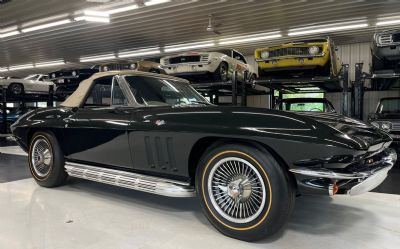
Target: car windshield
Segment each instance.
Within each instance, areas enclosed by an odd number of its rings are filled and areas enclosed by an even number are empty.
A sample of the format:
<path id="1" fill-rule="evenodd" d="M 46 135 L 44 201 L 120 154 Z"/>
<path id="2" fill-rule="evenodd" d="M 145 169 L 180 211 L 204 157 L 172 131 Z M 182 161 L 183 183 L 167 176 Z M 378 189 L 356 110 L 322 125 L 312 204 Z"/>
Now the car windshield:
<path id="1" fill-rule="evenodd" d="M 30 75 L 24 78 L 26 80 L 37 80 L 38 79 L 40 75 L 36 74 L 32 74 L 34 75 Z"/>
<path id="2" fill-rule="evenodd" d="M 318 102 L 282 102 L 282 110 L 291 111 L 310 112 L 327 112 L 327 106 L 324 104 L 326 103 Z"/>
<path id="3" fill-rule="evenodd" d="M 170 79 L 153 77 L 135 76 L 125 76 L 126 81 L 130 87 L 133 94 L 137 102 L 142 105 L 159 106 L 176 106 L 199 105 L 210 105 L 210 103 L 188 84 L 188 83 Z"/>
<path id="4" fill-rule="evenodd" d="M 400 113 L 400 98 L 397 98 L 393 99 L 385 99 L 381 100 L 381 101 L 378 112 L 381 113 Z"/>

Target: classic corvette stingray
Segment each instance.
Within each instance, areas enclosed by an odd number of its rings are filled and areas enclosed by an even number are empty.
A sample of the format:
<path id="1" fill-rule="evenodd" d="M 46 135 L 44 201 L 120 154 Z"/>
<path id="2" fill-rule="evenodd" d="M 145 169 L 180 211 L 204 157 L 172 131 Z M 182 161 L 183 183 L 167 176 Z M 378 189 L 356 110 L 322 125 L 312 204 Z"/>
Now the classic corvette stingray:
<path id="1" fill-rule="evenodd" d="M 64 183 L 68 175 L 109 184 L 172 197 L 191 197 L 197 194 L 205 215 L 218 230 L 227 235 L 239 239 L 249 241 L 260 239 L 275 233 L 285 224 L 294 206 L 295 196 L 299 194 L 318 194 L 327 195 L 344 194 L 355 195 L 371 190 L 383 181 L 396 160 L 396 153 L 388 147 L 392 141 L 388 134 L 372 126 L 333 113 L 313 115 L 255 108 L 235 107 L 220 107 L 212 105 L 192 88 L 186 80 L 164 75 L 133 71 L 110 71 L 95 74 L 81 83 L 79 87 L 60 107 L 36 110 L 24 115 L 12 127 L 13 133 L 20 146 L 29 153 L 29 167 L 33 177 L 40 186 L 55 187 Z"/>

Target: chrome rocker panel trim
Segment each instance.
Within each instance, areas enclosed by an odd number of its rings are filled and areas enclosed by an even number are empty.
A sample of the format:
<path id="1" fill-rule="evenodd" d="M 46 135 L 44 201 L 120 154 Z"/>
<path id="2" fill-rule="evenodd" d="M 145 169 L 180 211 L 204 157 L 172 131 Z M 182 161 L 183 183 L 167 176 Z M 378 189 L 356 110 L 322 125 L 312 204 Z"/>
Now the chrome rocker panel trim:
<path id="1" fill-rule="evenodd" d="M 89 180 L 107 184 L 141 191 L 149 193 L 171 197 L 192 197 L 196 196 L 195 190 L 189 183 L 171 180 L 158 177 L 153 177 L 135 173 L 98 167 L 70 162 L 66 162 L 65 167 L 66 171 L 70 176 Z"/>

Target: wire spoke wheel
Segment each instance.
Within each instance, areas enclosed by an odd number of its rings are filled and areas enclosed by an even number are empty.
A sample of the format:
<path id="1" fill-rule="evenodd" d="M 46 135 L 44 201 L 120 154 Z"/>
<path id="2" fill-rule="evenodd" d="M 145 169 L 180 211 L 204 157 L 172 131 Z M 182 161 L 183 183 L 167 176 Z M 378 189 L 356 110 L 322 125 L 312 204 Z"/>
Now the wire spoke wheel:
<path id="1" fill-rule="evenodd" d="M 31 161 L 34 172 L 40 177 L 44 177 L 48 175 L 51 170 L 52 160 L 53 160 L 53 156 L 50 144 L 44 139 L 40 138 L 35 141 L 33 146 L 32 148 L 32 152 Z"/>
<path id="2" fill-rule="evenodd" d="M 252 221 L 258 217 L 265 207 L 267 196 L 264 181 L 257 169 L 250 162 L 238 157 L 228 157 L 220 160 L 214 165 L 210 172 L 210 176 L 208 179 L 208 195 L 215 209 L 221 216 L 230 221 L 236 223 L 247 223 Z"/>

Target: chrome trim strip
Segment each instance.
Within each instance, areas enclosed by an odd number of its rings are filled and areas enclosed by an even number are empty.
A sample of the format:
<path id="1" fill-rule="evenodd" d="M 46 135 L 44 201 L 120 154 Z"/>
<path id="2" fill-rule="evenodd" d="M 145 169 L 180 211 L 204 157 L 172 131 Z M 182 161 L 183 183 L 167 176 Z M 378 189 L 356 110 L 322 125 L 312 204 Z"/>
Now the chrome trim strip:
<path id="1" fill-rule="evenodd" d="M 66 162 L 65 167 L 67 173 L 71 176 L 121 187 L 127 188 L 160 195 L 172 197 L 192 197 L 196 196 L 195 190 L 189 183 L 167 179 L 158 177 L 154 177 L 135 173 L 98 167 L 70 162 Z"/>
<path id="2" fill-rule="evenodd" d="M 290 172 L 297 174 L 313 177 L 333 179 L 340 180 L 363 179 L 365 179 L 376 174 L 379 174 L 380 171 L 389 171 L 393 166 L 397 160 L 397 156 L 396 152 L 392 149 L 387 149 L 387 155 L 382 158 L 382 167 L 374 170 L 360 172 L 348 173 L 339 173 L 331 171 L 332 170 L 322 168 L 318 169 L 312 169 L 303 167 L 299 168 L 289 169 Z"/>

